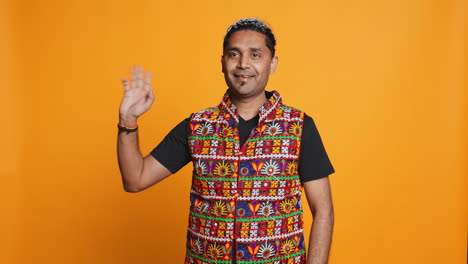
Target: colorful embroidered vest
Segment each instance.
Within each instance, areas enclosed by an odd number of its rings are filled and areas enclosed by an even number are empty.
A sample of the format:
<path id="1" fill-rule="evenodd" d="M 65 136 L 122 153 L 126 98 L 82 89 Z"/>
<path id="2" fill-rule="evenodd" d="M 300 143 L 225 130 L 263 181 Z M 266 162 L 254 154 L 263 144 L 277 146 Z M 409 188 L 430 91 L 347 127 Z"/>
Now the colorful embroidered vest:
<path id="1" fill-rule="evenodd" d="M 244 144 L 240 147 L 238 127 L 239 116 L 227 93 L 219 106 L 203 110 L 193 115 L 190 121 L 188 143 L 194 166 L 191 194 L 191 202 L 188 231 L 186 263 L 252 264 L 271 263 L 278 264 L 305 263 L 305 251 L 303 231 L 303 215 L 301 202 L 302 186 L 298 173 L 298 165 L 304 112 L 282 104 L 280 93 L 275 92 L 260 109 L 258 127 L 253 130 Z"/>

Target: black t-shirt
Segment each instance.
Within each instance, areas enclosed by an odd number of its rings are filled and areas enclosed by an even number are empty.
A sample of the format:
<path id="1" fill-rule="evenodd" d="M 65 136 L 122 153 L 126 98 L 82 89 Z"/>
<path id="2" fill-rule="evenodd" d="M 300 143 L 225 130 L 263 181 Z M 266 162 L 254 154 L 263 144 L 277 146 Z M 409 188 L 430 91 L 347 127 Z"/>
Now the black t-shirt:
<path id="1" fill-rule="evenodd" d="M 304 114 L 303 132 L 301 140 L 301 147 L 299 165 L 299 174 L 302 182 L 306 182 L 328 176 L 335 171 L 329 159 L 322 142 L 320 135 L 312 118 Z M 160 144 L 151 152 L 151 155 L 170 171 L 175 173 L 191 161 L 188 144 L 189 118 L 186 118 L 170 131 Z M 257 126 L 259 117 L 258 116 L 246 121 L 240 118 L 238 126 L 241 146 L 246 140 L 252 130 Z"/>

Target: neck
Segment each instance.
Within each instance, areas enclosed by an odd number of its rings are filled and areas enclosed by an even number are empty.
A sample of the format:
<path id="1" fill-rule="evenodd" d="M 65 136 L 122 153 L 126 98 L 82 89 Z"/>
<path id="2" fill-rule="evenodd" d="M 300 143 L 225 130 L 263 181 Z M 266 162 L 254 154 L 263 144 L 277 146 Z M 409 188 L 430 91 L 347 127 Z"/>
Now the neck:
<path id="1" fill-rule="evenodd" d="M 237 97 L 232 94 L 230 95 L 232 103 L 236 106 L 239 115 L 245 120 L 249 120 L 255 116 L 258 115 L 260 107 L 267 101 L 264 91 L 257 96 L 253 97 L 241 98 Z"/>

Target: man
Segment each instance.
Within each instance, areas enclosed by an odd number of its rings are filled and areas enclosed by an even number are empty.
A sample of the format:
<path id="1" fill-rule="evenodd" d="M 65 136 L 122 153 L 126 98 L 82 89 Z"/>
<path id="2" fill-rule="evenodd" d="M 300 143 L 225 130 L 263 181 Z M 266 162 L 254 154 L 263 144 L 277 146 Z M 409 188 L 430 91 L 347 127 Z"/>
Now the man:
<path id="1" fill-rule="evenodd" d="M 185 263 L 327 263 L 331 241 L 334 217 L 328 177 L 334 170 L 328 158 L 313 120 L 301 111 L 283 104 L 280 93 L 264 91 L 270 74 L 274 73 L 279 60 L 275 55 L 275 39 L 271 29 L 258 19 L 243 19 L 230 26 L 223 42 L 222 69 L 228 88 L 220 104 L 195 113 L 175 127 L 149 155 L 143 158 L 138 145 L 137 118 L 150 108 L 154 100 L 150 72 L 144 76 L 141 67 L 134 67 L 131 81 L 123 79 L 125 93 L 120 108 L 120 117 L 118 141 L 118 157 L 125 191 L 137 192 L 145 189 L 176 172 L 191 160 L 194 166 L 190 198 L 191 202 Z M 307 260 L 303 231 L 301 195 L 304 189 L 314 218 Z"/>

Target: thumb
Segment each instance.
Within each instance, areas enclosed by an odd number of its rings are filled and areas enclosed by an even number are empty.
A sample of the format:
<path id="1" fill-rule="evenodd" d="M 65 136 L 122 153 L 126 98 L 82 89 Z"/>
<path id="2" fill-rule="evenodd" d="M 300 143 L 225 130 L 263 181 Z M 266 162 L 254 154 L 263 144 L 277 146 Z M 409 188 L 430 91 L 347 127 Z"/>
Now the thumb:
<path id="1" fill-rule="evenodd" d="M 122 78 L 121 80 L 124 90 L 124 91 L 128 91 L 130 87 L 129 84 L 128 80 L 126 78 Z"/>

